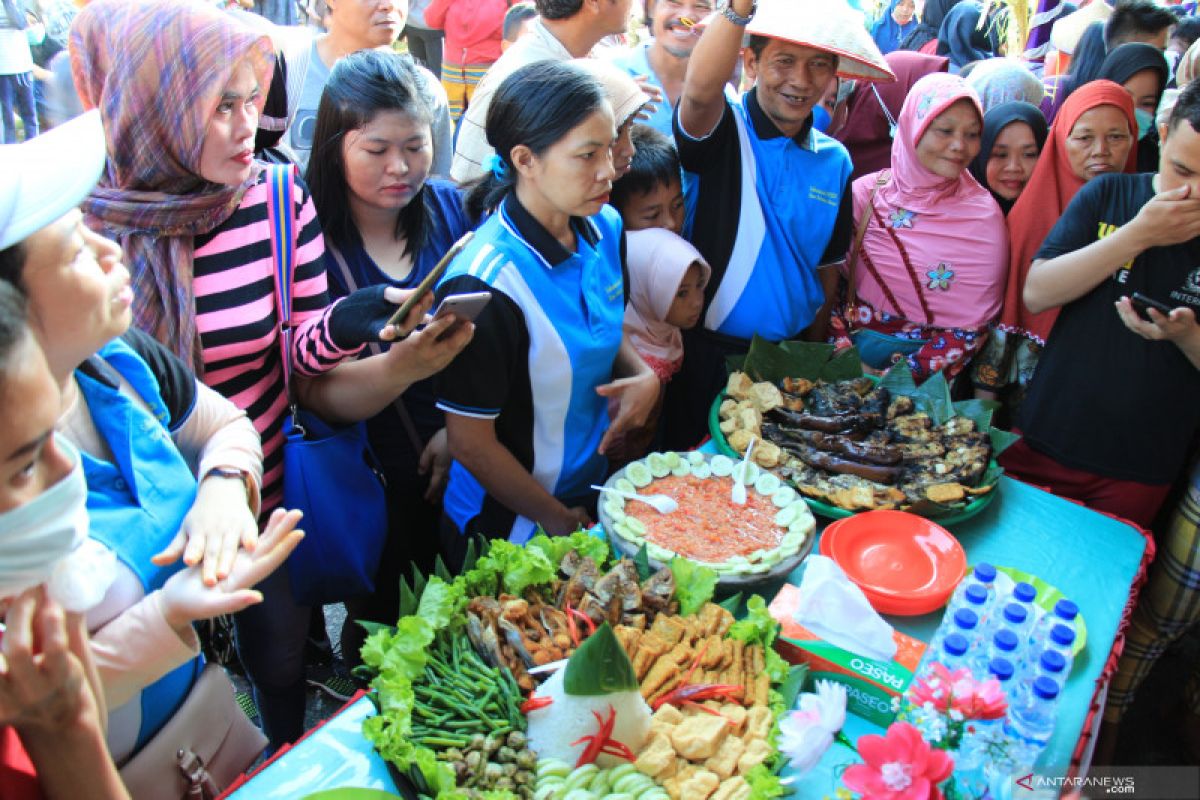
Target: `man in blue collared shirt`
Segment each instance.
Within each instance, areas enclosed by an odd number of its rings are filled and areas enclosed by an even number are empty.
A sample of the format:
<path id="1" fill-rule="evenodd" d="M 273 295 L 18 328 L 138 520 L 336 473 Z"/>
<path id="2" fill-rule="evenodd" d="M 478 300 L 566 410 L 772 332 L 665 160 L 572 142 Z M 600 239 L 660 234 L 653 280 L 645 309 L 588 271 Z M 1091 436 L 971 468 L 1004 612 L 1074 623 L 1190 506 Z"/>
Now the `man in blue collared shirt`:
<path id="1" fill-rule="evenodd" d="M 646 78 L 651 85 L 658 89 L 662 97 L 653 114 L 645 123 L 669 137 L 673 136 L 672 121 L 674 109 L 682 93 L 689 58 L 699 39 L 699 28 L 684 22 L 694 23 L 707 17 L 714 9 L 714 0 L 646 0 L 646 24 L 653 39 L 633 48 L 613 62 L 633 76 Z"/>
<path id="2" fill-rule="evenodd" d="M 693 446 L 706 432 L 707 407 L 725 382 L 725 356 L 746 352 L 755 335 L 773 341 L 803 338 L 822 342 L 839 273 L 830 267 L 842 261 L 849 248 L 853 225 L 849 182 L 852 163 L 843 145 L 813 129 L 812 111 L 836 75 L 887 79 L 891 74 L 859 22 L 820 3 L 783 0 L 726 0 L 696 45 L 674 120 L 674 134 L 685 175 L 688 216 L 685 232 L 714 269 L 707 288 L 703 324 L 686 336 L 684 367 L 669 386 L 663 417 L 668 446 Z M 725 90 L 747 32 L 752 34 L 742 60 L 745 74 L 755 85 L 739 100 L 730 99 Z"/>

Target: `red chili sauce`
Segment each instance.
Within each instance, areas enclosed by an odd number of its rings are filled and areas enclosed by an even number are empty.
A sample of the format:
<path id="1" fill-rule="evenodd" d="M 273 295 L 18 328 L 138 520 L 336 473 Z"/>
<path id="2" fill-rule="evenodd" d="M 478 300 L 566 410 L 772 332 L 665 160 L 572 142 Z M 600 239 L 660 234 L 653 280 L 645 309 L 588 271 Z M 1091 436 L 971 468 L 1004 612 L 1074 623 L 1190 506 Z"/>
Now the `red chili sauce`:
<path id="1" fill-rule="evenodd" d="M 719 563 L 737 555 L 747 556 L 756 550 L 777 548 L 785 531 L 773 522 L 777 509 L 769 498 L 760 495 L 748 486 L 746 505 L 738 505 L 731 501 L 732 479 L 728 477 L 701 479 L 689 475 L 684 477 L 671 476 L 657 479 L 638 492 L 645 494 L 665 494 L 675 499 L 681 507 L 675 512 L 664 516 L 642 503 L 628 503 L 625 507 L 626 514 L 641 521 L 646 529 L 645 539 L 682 556 L 704 562 Z"/>

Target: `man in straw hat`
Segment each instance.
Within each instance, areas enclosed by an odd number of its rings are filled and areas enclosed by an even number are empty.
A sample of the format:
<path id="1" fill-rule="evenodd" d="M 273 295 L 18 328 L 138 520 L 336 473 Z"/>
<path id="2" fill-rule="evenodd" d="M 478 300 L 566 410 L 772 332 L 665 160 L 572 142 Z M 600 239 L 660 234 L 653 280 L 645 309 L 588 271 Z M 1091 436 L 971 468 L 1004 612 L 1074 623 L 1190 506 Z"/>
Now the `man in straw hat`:
<path id="1" fill-rule="evenodd" d="M 664 421 L 671 446 L 693 446 L 705 433 L 707 405 L 725 382 L 725 356 L 745 352 L 755 335 L 777 342 L 795 338 L 823 339 L 828 316 L 827 295 L 837 286 L 837 270 L 824 269 L 842 261 L 849 247 L 853 226 L 849 185 L 852 164 L 844 146 L 813 128 L 813 110 L 837 75 L 866 81 L 895 79 L 860 18 L 845 5 L 824 0 L 759 0 L 724 0 L 709 20 L 691 58 L 674 123 L 674 133 L 685 175 L 689 237 L 714 269 L 707 289 L 703 324 L 688 334 L 682 371 L 671 384 Z M 754 85 L 739 101 L 728 98 L 724 89 L 736 64 L 745 33 L 751 35 L 743 57 L 744 74 Z"/>

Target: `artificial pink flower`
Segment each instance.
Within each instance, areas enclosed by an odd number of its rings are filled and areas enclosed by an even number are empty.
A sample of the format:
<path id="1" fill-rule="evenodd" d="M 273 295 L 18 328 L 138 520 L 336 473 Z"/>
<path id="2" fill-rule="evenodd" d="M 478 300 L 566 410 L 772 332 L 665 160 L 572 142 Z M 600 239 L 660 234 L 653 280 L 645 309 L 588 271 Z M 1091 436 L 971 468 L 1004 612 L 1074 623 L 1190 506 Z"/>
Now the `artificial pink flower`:
<path id="1" fill-rule="evenodd" d="M 950 710 L 955 690 L 970 691 L 972 687 L 965 682 L 972 682 L 971 672 L 963 667 L 951 673 L 943 664 L 934 662 L 931 666 L 931 674 L 914 679 L 907 690 L 908 699 L 917 707 L 923 707 L 930 703 L 938 713 L 946 713 Z"/>
<path id="2" fill-rule="evenodd" d="M 955 683 L 952 692 L 952 707 L 960 712 L 965 720 L 979 719 L 992 720 L 1002 718 L 1007 710 L 1007 701 L 998 680 L 990 679 L 985 681 L 970 681 L 970 685 Z"/>
<path id="3" fill-rule="evenodd" d="M 943 796 L 938 784 L 950 777 L 953 770 L 953 759 L 946 751 L 932 748 L 911 724 L 901 722 L 890 725 L 885 736 L 867 735 L 860 738 L 857 745 L 859 754 L 865 763 L 849 766 L 843 776 L 843 783 L 848 789 L 861 795 L 864 800 L 940 800 Z"/>
<path id="4" fill-rule="evenodd" d="M 804 693 L 799 696 L 799 710 L 786 715 L 780 724 L 779 749 L 801 773 L 805 773 L 818 763 L 844 725 L 846 716 L 847 692 L 845 685 L 820 679 L 816 684 L 816 693 Z"/>

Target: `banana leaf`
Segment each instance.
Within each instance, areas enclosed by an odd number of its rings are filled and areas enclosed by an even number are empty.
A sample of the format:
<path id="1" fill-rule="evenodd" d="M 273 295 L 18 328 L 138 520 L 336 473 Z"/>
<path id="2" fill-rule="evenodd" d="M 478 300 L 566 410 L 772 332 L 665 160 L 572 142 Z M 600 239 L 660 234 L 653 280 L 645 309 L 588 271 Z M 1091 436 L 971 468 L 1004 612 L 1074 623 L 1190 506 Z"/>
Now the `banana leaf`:
<path id="1" fill-rule="evenodd" d="M 818 380 L 835 381 L 857 377 L 862 374 L 860 358 L 854 348 L 836 354 L 831 344 L 790 340 L 777 345 L 755 336 L 741 368 L 756 381 L 778 382 L 788 377 Z"/>
<path id="2" fill-rule="evenodd" d="M 628 656 L 616 637 L 609 623 L 605 622 L 582 643 L 570 657 L 565 668 L 563 688 L 566 694 L 577 696 L 592 696 L 639 690 L 639 683 Z"/>

